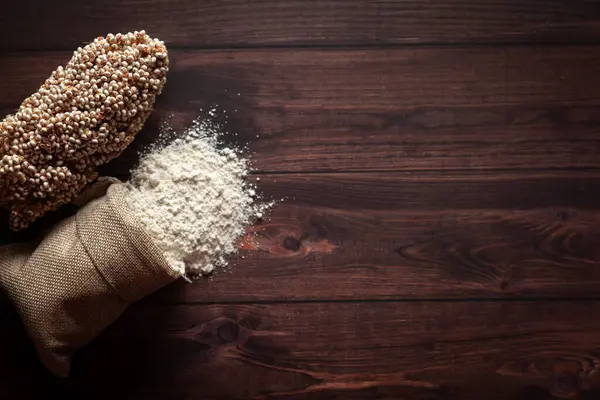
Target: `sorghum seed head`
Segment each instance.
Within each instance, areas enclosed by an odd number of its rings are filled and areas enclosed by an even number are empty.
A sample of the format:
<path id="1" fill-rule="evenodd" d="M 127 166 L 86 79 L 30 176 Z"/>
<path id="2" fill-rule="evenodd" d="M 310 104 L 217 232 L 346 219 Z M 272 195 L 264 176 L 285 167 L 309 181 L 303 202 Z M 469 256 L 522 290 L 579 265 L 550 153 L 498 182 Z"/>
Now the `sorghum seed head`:
<path id="1" fill-rule="evenodd" d="M 0 207 L 11 210 L 11 228 L 22 229 L 46 212 L 72 200 L 86 184 L 97 177 L 95 168 L 119 155 L 141 129 L 165 83 L 168 66 L 167 51 L 163 42 L 149 37 L 143 31 L 97 38 L 88 45 L 75 51 L 71 60 L 65 67 L 58 67 L 36 93 L 25 100 L 15 114 L 7 116 L 0 124 Z"/>

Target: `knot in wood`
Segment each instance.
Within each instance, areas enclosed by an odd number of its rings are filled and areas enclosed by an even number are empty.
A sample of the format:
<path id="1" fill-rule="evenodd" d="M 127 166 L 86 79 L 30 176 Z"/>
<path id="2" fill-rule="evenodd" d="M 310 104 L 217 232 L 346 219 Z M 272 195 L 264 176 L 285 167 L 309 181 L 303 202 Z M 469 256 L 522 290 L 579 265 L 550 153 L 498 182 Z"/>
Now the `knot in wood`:
<path id="1" fill-rule="evenodd" d="M 221 324 L 217 326 L 217 336 L 226 343 L 230 343 L 235 342 L 239 338 L 240 328 L 238 324 L 233 321 L 229 320 L 223 320 Z"/>
<path id="2" fill-rule="evenodd" d="M 299 250 L 301 246 L 301 242 L 297 239 L 296 238 L 291 236 L 288 236 L 284 239 L 283 244 L 284 248 L 291 251 L 295 252 Z"/>
<path id="3" fill-rule="evenodd" d="M 555 375 L 552 380 L 552 385 L 550 390 L 551 394 L 557 397 L 564 398 L 570 398 L 576 396 L 579 392 L 582 386 L 580 374 L 576 373 L 563 372 Z"/>

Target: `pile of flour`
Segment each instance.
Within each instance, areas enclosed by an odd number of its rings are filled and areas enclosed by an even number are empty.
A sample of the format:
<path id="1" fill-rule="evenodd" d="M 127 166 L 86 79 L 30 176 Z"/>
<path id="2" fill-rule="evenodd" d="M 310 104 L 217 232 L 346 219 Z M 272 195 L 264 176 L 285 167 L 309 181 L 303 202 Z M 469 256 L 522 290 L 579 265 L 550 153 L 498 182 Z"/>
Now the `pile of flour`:
<path id="1" fill-rule="evenodd" d="M 179 138 L 166 145 L 156 147 L 143 156 L 139 164 L 133 171 L 128 187 L 128 200 L 133 211 L 164 254 L 169 264 L 184 276 L 198 276 L 210 274 L 217 268 L 226 266 L 228 256 L 237 251 L 237 243 L 248 225 L 260 218 L 270 205 L 256 203 L 256 188 L 245 181 L 249 171 L 248 161 L 237 149 L 220 146 L 220 132 L 217 126 L 208 119 L 198 120 Z"/>

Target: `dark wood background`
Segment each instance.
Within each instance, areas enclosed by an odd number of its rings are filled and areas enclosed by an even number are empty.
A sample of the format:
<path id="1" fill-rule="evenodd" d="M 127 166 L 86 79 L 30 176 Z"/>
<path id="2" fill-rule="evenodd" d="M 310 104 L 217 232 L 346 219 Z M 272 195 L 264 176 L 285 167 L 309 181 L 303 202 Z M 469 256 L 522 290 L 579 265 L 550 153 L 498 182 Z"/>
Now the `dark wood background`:
<path id="1" fill-rule="evenodd" d="M 16 315 L 5 302 L 0 311 L 0 399 L 31 399 L 52 396 L 79 399 L 481 399 L 599 399 L 600 385 L 600 0 L 412 0 L 394 1 L 340 0 L 72 0 L 8 1 L 0 14 L 0 111 L 7 115 L 83 42 L 104 34 L 144 29 L 168 43 L 172 65 L 167 86 L 147 127 L 124 157 L 108 166 L 104 171 L 125 178 L 139 146 L 151 141 L 160 118 L 172 115 L 173 124 L 184 128 L 201 110 L 216 104 L 227 114 L 226 126 L 250 147 L 265 195 L 286 200 L 274 210 L 270 221 L 256 227 L 258 245 L 246 249 L 231 271 L 193 285 L 177 283 L 132 307 L 114 326 L 76 356 L 71 379 L 55 380 L 40 365 Z M 2 230 L 3 241 L 19 239 Z"/>

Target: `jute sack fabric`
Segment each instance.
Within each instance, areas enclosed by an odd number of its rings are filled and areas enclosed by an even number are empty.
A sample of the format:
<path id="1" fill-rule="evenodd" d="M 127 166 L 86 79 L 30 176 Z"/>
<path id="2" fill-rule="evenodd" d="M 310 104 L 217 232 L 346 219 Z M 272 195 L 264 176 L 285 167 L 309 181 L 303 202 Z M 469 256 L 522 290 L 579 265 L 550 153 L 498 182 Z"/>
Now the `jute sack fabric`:
<path id="1" fill-rule="evenodd" d="M 78 210 L 77 214 L 59 223 L 39 241 L 0 247 L 0 286 L 8 295 L 21 317 L 24 324 L 36 347 L 42 362 L 57 376 L 66 377 L 69 373 L 71 356 L 80 348 L 91 341 L 120 316 L 127 306 L 178 278 L 178 274 L 169 268 L 164 257 L 134 217 L 126 204 L 123 184 L 105 180 L 83 194 L 79 202 L 91 201 Z M 94 198 L 106 192 L 102 197 Z"/>

